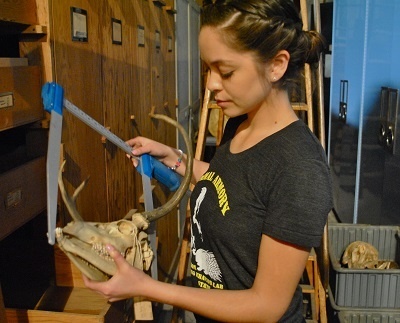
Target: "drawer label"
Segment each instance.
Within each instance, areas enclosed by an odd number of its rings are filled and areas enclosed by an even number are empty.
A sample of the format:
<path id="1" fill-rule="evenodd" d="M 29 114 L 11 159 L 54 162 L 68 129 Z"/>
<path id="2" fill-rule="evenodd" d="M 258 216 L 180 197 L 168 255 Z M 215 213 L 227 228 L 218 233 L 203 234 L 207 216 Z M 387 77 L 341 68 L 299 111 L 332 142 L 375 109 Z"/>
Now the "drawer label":
<path id="1" fill-rule="evenodd" d="M 7 193 L 5 201 L 5 205 L 6 209 L 8 209 L 16 206 L 21 203 L 22 199 L 22 190 L 23 189 L 19 188 Z"/>
<path id="2" fill-rule="evenodd" d="M 13 93 L 11 92 L 8 92 L 4 93 L 0 93 L 0 109 L 5 108 L 12 107 L 14 104 Z"/>

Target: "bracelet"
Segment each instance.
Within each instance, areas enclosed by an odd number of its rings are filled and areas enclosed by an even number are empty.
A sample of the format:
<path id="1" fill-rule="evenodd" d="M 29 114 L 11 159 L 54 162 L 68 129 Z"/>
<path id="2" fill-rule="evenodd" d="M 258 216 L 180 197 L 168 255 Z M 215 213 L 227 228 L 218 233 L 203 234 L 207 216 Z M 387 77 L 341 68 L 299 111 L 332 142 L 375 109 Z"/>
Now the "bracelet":
<path id="1" fill-rule="evenodd" d="M 179 149 L 178 148 L 179 155 L 177 161 L 174 166 L 168 168 L 171 169 L 172 171 L 176 171 L 176 170 L 181 164 L 183 156 L 183 151 Z"/>

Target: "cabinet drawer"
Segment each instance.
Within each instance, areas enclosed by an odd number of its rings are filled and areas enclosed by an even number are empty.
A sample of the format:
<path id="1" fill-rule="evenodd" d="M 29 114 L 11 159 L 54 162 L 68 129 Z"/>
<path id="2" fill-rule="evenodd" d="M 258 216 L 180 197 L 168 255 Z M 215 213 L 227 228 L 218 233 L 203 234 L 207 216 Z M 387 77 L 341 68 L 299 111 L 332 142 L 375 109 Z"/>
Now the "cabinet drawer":
<path id="1" fill-rule="evenodd" d="M 129 300 L 116 302 L 111 304 L 103 297 L 95 292 L 85 288 L 82 278 L 82 274 L 70 260 L 64 252 L 62 252 L 56 244 L 54 247 L 54 260 L 56 271 L 55 276 L 55 285 L 51 284 L 42 295 L 37 290 L 33 290 L 31 286 L 40 286 L 36 285 L 28 286 L 19 292 L 34 295 L 38 298 L 36 302 L 33 298 L 29 303 L 23 302 L 23 297 L 8 304 L 5 313 L 8 323 L 41 323 L 46 322 L 69 323 L 112 323 L 133 322 L 131 318 L 133 317 L 132 306 L 128 306 L 130 302 Z M 7 293 L 4 287 L 4 299 L 7 300 Z M 13 284 L 7 284 L 9 289 Z M 33 249 L 38 246 L 32 246 Z"/>
<path id="2" fill-rule="evenodd" d="M 36 4 L 36 0 L 22 0 L 14 1 L 4 0 L 0 0 L 0 20 L 4 20 L 29 24 L 37 24 Z"/>
<path id="3" fill-rule="evenodd" d="M 24 164 L 0 175 L 0 240 L 17 229 L 44 210 L 46 207 L 46 168 L 45 157 L 40 157 Z"/>
<path id="4" fill-rule="evenodd" d="M 43 119 L 44 113 L 41 101 L 41 76 L 39 66 L 23 66 L 19 67 L 0 67 L 0 131 Z"/>

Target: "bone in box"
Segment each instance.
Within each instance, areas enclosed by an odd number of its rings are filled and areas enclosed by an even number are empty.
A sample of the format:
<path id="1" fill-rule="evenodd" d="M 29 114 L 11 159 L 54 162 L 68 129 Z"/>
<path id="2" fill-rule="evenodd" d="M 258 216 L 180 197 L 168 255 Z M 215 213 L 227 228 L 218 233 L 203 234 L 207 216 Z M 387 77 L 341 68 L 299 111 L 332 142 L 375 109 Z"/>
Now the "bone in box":
<path id="1" fill-rule="evenodd" d="M 344 251 L 349 244 L 355 241 L 363 241 L 371 244 L 379 251 L 379 260 L 393 261 L 400 265 L 400 226 L 380 226 L 353 224 L 329 224 L 328 228 L 329 236 L 329 255 L 331 264 L 330 283 L 335 304 L 340 307 L 373 308 L 385 308 L 400 309 L 400 269 L 351 269 L 342 267 L 341 262 L 341 258 Z"/>

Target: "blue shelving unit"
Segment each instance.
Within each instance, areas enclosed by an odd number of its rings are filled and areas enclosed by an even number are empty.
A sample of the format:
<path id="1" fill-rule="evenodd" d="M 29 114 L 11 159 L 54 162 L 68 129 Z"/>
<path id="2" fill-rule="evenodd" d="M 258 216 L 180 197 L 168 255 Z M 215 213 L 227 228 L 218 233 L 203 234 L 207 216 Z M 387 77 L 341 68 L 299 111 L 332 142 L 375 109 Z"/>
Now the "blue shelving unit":
<path id="1" fill-rule="evenodd" d="M 400 224 L 400 149 L 393 153 L 379 142 L 379 133 L 382 122 L 381 113 L 381 87 L 400 89 L 400 0 L 334 0 L 332 44 L 332 57 L 328 146 L 328 154 L 334 185 L 334 208 L 341 222 L 348 223 L 386 224 Z M 392 121 L 396 124 L 399 117 L 399 130 L 394 135 L 394 140 L 400 143 L 400 118 L 398 108 L 392 116 Z"/>

